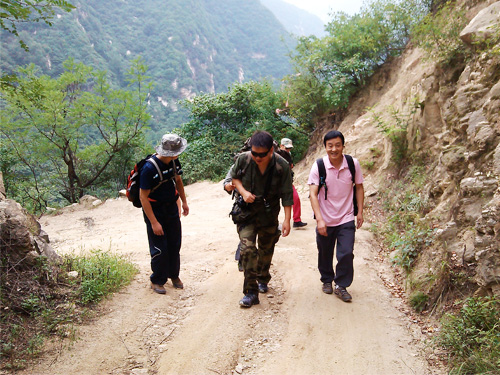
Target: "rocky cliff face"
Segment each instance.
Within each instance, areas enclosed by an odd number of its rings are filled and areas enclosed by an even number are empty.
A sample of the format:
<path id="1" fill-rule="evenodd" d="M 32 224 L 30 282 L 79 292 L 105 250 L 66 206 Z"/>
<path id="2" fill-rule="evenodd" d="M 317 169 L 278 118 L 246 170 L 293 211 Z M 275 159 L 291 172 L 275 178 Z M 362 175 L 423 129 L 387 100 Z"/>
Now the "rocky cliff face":
<path id="1" fill-rule="evenodd" d="M 381 68 L 370 84 L 353 102 L 341 124 L 327 123 L 314 134 L 315 143 L 305 161 L 303 170 L 295 172 L 298 180 L 304 182 L 314 160 L 324 153 L 321 138 L 327 130 L 338 127 L 346 137 L 346 151 L 363 161 L 374 160 L 374 168 L 364 171 L 366 196 L 375 196 L 378 190 L 387 187 L 387 181 L 396 178 L 390 162 L 393 145 L 380 133 L 373 118 L 374 110 L 390 121 L 390 112 L 394 110 L 401 114 L 408 114 L 407 140 L 409 153 L 425 155 L 428 183 L 424 192 L 429 202 L 430 210 L 421 220 L 426 220 L 435 232 L 432 244 L 424 249 L 414 264 L 410 279 L 426 280 L 425 292 L 430 296 L 430 302 L 435 302 L 447 287 L 442 271 L 443 265 L 465 267 L 473 271 L 476 293 L 500 295 L 500 66 L 499 45 L 489 47 L 479 52 L 476 42 L 484 46 L 492 41 L 491 25 L 499 25 L 500 2 L 484 1 L 469 10 L 471 22 L 460 35 L 466 48 L 471 49 L 473 57 L 469 61 L 443 66 L 424 60 L 424 52 L 410 47 L 403 56 Z M 372 151 L 378 147 L 383 153 L 375 160 Z"/>

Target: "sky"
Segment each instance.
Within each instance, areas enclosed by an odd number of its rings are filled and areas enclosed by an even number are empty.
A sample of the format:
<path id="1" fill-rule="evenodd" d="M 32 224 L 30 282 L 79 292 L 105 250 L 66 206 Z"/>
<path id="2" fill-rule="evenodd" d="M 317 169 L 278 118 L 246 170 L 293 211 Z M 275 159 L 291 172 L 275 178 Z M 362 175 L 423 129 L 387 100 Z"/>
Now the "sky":
<path id="1" fill-rule="evenodd" d="M 364 1 L 362 0 L 283 0 L 286 2 L 292 4 L 313 14 L 318 16 L 322 21 L 326 23 L 330 21 L 331 17 L 328 16 L 328 14 L 333 12 L 342 11 L 351 15 L 357 13 L 361 7 Z"/>

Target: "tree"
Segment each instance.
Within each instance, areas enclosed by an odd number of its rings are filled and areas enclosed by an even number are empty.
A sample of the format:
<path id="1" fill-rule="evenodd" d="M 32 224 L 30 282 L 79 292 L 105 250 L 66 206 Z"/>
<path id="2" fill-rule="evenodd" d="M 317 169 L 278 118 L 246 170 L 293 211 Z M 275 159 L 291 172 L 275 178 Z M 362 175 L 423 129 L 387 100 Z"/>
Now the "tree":
<path id="1" fill-rule="evenodd" d="M 145 74 L 147 69 L 140 59 L 134 60 L 128 73 L 128 78 L 130 90 L 114 89 L 108 83 L 105 72 L 95 72 L 92 68 L 69 59 L 64 64 L 65 72 L 55 79 L 39 74 L 33 65 L 18 70 L 18 85 L 2 89 L 4 107 L 1 111 L 2 120 L 0 125 L 1 149 L 8 148 L 10 152 L 0 152 L 0 156 L 7 154 L 16 155 L 17 162 L 12 167 L 12 156 L 9 164 L 2 160 L 1 166 L 10 165 L 10 170 L 5 175 L 12 180 L 8 185 L 11 189 L 10 195 L 15 197 L 22 203 L 35 202 L 34 210 L 43 209 L 47 204 L 64 198 L 71 203 L 77 202 L 85 193 L 118 181 L 124 182 L 124 158 L 129 158 L 143 143 L 143 133 L 149 118 L 147 111 L 147 101 L 151 87 Z"/>
<path id="2" fill-rule="evenodd" d="M 19 43 L 24 50 L 28 51 L 28 47 L 19 36 L 17 29 L 17 24 L 21 22 L 38 22 L 42 21 L 51 26 L 50 20 L 55 16 L 55 9 L 60 8 L 65 11 L 68 12 L 75 8 L 75 7 L 68 2 L 63 0 L 25 0 L 21 1 L 17 0 L 2 0 L 0 3 L 0 27 L 5 30 L 15 35 L 19 38 Z"/>
<path id="3" fill-rule="evenodd" d="M 21 22 L 38 22 L 42 21 L 51 26 L 50 20 L 55 14 L 55 8 L 58 7 L 65 11 L 71 11 L 75 7 L 65 0 L 2 0 L 0 3 L 0 28 L 15 35 L 19 40 L 20 46 L 27 52 L 29 49 L 25 42 L 20 37 L 17 28 L 17 24 Z M 0 88 L 8 86 L 14 86 L 17 79 L 16 75 L 12 74 L 2 74 L 0 77 Z"/>
<path id="4" fill-rule="evenodd" d="M 188 182 L 206 179 L 217 180 L 223 178 L 232 162 L 234 155 L 238 153 L 245 140 L 256 130 L 266 130 L 279 141 L 282 136 L 294 139 L 294 149 L 299 157 L 305 152 L 308 142 L 307 134 L 301 133 L 299 127 L 292 119 L 279 115 L 276 110 L 282 109 L 285 103 L 285 98 L 283 93 L 279 91 L 275 92 L 270 82 L 266 81 L 260 82 L 253 81 L 243 84 L 235 84 L 229 88 L 227 93 L 215 94 L 206 94 L 197 96 L 191 101 L 186 101 L 185 104 L 191 112 L 192 119 L 181 127 L 180 132 L 189 140 L 189 146 L 183 156 L 183 164 L 186 178 Z"/>

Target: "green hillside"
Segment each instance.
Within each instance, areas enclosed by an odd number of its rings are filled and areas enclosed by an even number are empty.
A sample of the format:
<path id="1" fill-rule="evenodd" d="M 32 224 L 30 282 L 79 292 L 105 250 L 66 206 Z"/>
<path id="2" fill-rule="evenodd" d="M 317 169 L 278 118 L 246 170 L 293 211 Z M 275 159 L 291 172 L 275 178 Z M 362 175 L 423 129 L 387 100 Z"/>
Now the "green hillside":
<path id="1" fill-rule="evenodd" d="M 125 87 L 126 81 L 124 74 L 130 61 L 140 55 L 149 67 L 148 73 L 155 83 L 150 102 L 153 132 L 163 132 L 183 122 L 186 116 L 176 102 L 181 99 L 189 98 L 200 92 L 223 92 L 232 82 L 241 82 L 268 77 L 279 80 L 291 71 L 287 53 L 294 45 L 293 40 L 269 10 L 257 0 L 244 1 L 224 0 L 81 0 L 72 2 L 77 8 L 70 13 L 61 12 L 50 27 L 42 23 L 29 23 L 19 26 L 20 35 L 29 47 L 29 53 L 22 50 L 14 36 L 5 32 L 1 33 L 1 70 L 8 74 L 18 65 L 33 63 L 44 73 L 54 77 L 62 72 L 62 62 L 71 56 L 97 69 L 106 70 L 115 84 Z"/>

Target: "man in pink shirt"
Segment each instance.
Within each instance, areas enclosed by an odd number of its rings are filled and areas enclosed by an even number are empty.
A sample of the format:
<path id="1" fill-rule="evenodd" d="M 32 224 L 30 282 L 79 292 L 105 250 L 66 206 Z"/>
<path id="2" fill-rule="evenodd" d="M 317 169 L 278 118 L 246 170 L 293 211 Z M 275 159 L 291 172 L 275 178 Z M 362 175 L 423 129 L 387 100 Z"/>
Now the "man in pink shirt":
<path id="1" fill-rule="evenodd" d="M 310 201 L 317 222 L 316 239 L 318 250 L 318 267 L 323 285 L 322 289 L 324 293 L 330 294 L 334 293 L 345 302 L 350 302 L 352 298 L 346 288 L 350 286 L 353 280 L 354 271 L 353 266 L 353 251 L 356 228 L 360 228 L 363 223 L 363 209 L 364 197 L 363 178 L 361 168 L 357 159 L 352 158 L 355 170 L 354 178 L 357 204 L 358 209 L 357 216 L 357 225 L 355 225 L 355 211 L 353 201 L 354 196 L 353 181 L 347 158 L 343 153 L 345 140 L 341 132 L 334 130 L 328 132 L 324 137 L 324 144 L 327 154 L 323 159 L 326 172 L 326 186 L 320 188 L 320 175 L 317 161 L 312 165 L 308 181 L 310 188 Z M 334 272 L 333 265 L 333 259 L 335 244 L 337 264 Z M 332 286 L 333 281 L 335 285 L 335 291 Z"/>

